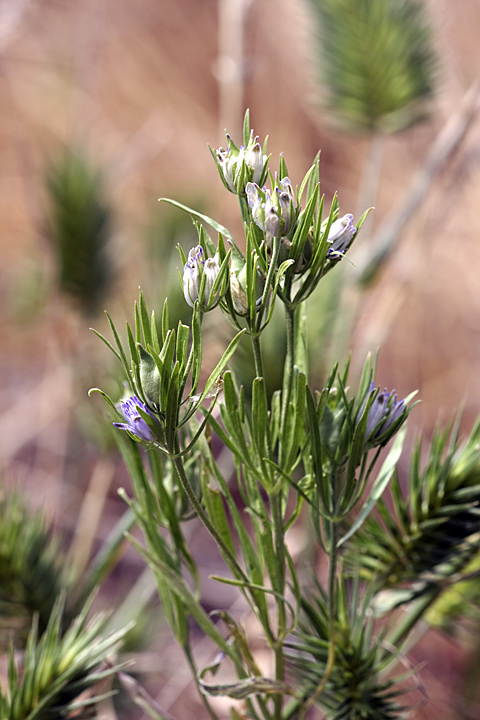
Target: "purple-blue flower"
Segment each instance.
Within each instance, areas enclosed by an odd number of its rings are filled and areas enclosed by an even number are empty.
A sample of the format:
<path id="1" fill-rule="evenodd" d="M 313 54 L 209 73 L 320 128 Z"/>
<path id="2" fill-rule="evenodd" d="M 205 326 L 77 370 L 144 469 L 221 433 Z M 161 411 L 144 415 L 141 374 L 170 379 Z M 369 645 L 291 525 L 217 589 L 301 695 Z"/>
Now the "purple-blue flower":
<path id="1" fill-rule="evenodd" d="M 112 423 L 119 428 L 128 431 L 133 434 L 141 440 L 147 442 L 153 442 L 155 438 L 146 421 L 139 415 L 138 408 L 140 408 L 159 424 L 158 420 L 155 416 L 137 396 L 133 396 L 121 403 L 121 410 L 126 421 L 125 423 Z"/>
<path id="2" fill-rule="evenodd" d="M 386 388 L 383 392 L 379 392 L 374 399 L 368 413 L 365 435 L 365 439 L 377 440 L 386 433 L 405 410 L 405 399 L 397 400 L 397 394 L 393 391 L 387 391 Z M 367 396 L 357 416 L 357 423 L 360 421 L 367 403 L 369 395 Z M 374 384 L 372 381 L 370 389 L 370 394 L 374 389 Z"/>

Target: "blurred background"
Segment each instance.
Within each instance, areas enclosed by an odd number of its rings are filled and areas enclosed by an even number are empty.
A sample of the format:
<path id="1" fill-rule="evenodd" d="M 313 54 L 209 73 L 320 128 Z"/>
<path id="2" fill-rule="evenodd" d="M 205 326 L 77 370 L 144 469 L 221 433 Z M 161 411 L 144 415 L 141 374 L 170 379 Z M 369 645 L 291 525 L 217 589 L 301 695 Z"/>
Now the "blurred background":
<path id="1" fill-rule="evenodd" d="M 178 278 L 178 241 L 187 252 L 197 238 L 189 216 L 157 200 L 169 196 L 217 219 L 239 238 L 242 232 L 236 198 L 224 190 L 207 148 L 225 145 L 224 128 L 239 142 L 245 108 L 250 108 L 251 125 L 262 141 L 267 133 L 274 169 L 283 151 L 293 185 L 299 182 L 320 150 L 322 190 L 329 201 L 338 190 L 341 214 L 374 207 L 350 260 L 330 278 L 308 319 L 313 348 L 310 366 L 320 385 L 329 361 L 344 360 L 351 348 L 354 369 L 363 364 L 366 352 L 380 349 L 377 381 L 403 396 L 417 388 L 422 402 L 410 417 L 410 436 L 421 430 L 427 440 L 439 418 L 447 420 L 463 405 L 463 425 L 469 430 L 480 410 L 480 52 L 478 45 L 480 6 L 479 0 L 428 0 L 421 4 L 386 0 L 163 0 L 0 0 L 0 187 L 0 299 L 0 456 L 5 484 L 24 487 L 33 508 L 40 508 L 76 549 L 80 569 L 125 510 L 115 491 L 128 483 L 100 400 L 87 398 L 88 388 L 98 386 L 120 398 L 121 378 L 113 357 L 88 327 L 110 336 L 103 310 L 107 309 L 118 326 L 131 317 L 140 284 L 150 305 L 160 312 L 164 297 L 169 296 L 173 318 L 189 318 Z M 426 664 L 420 674 L 431 701 L 416 710 L 415 718 L 479 718 L 478 706 L 466 711 L 467 678 L 476 650 L 460 627 L 452 637 L 439 630 L 427 632 L 412 661 Z M 173 681 L 167 671 L 176 652 L 166 633 L 161 646 L 144 650 L 140 660 L 161 697 L 161 703 L 181 717 L 188 705 L 188 674 Z M 128 547 L 105 592 L 107 601 L 120 601 L 143 565 L 136 553 Z M 219 312 L 206 318 L 212 339 L 205 352 L 214 361 L 230 331 Z M 247 351 L 238 361 L 239 373 L 249 374 Z M 278 357 L 275 326 L 269 339 L 272 357 Z M 282 365 L 272 361 L 272 389 Z"/>

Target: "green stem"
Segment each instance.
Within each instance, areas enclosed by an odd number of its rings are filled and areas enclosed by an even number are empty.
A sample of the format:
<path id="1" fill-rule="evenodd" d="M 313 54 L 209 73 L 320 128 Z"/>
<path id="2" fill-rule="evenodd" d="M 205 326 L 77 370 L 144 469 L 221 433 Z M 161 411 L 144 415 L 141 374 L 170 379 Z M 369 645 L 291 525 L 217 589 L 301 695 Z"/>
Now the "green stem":
<path id="1" fill-rule="evenodd" d="M 334 667 L 335 657 L 335 628 L 336 606 L 336 576 L 338 553 L 338 527 L 336 522 L 330 520 L 330 557 L 328 587 L 329 625 L 329 647 L 327 663 L 324 675 L 321 681 L 307 701 L 302 709 L 300 717 L 303 720 L 310 709 L 318 699 L 325 688 Z"/>
<path id="2" fill-rule="evenodd" d="M 277 592 L 282 596 L 284 595 L 286 582 L 285 573 L 285 539 L 284 526 L 282 512 L 282 495 L 280 491 L 270 496 L 274 535 L 278 581 Z M 285 672 L 285 665 L 283 643 L 286 631 L 286 615 L 285 606 L 281 597 L 276 597 L 277 619 L 277 635 L 274 649 L 275 659 L 275 679 L 283 683 Z M 274 719 L 280 720 L 282 715 L 282 702 L 283 698 L 281 694 L 274 695 Z"/>
<path id="3" fill-rule="evenodd" d="M 257 315 L 256 324 L 256 333 L 259 334 L 262 329 L 262 321 L 265 310 L 267 306 L 268 295 L 273 285 L 273 281 L 274 275 L 277 269 L 279 254 L 280 254 L 281 238 L 273 238 L 273 244 L 272 255 L 268 265 L 268 269 L 260 305 Z"/>
<path id="4" fill-rule="evenodd" d="M 224 555 L 228 560 L 232 571 L 236 574 L 237 578 L 248 584 L 249 584 L 249 579 L 244 572 L 218 532 L 208 517 L 201 504 L 192 489 L 185 473 L 182 458 L 175 454 L 171 453 L 170 457 L 174 465 L 183 489 L 192 506 L 203 524 L 213 538 Z"/>
<path id="5" fill-rule="evenodd" d="M 251 337 L 254 359 L 256 377 L 260 377 L 264 378 L 263 365 L 260 343 L 260 337 L 257 335 L 252 335 Z"/>
<path id="6" fill-rule="evenodd" d="M 286 332 L 286 356 L 285 360 L 283 384 L 281 418 L 281 435 L 283 435 L 284 427 L 292 390 L 294 363 L 295 339 L 295 309 L 289 304 L 285 304 Z"/>
<path id="7" fill-rule="evenodd" d="M 195 665 L 189 642 L 187 642 L 186 646 L 183 647 L 184 652 L 188 663 L 190 667 L 193 677 L 197 686 L 198 693 L 202 699 L 204 705 L 211 719 L 212 720 L 219 720 L 217 715 L 211 706 L 209 702 L 208 698 L 201 690 L 198 683 L 197 678 L 197 669 Z"/>

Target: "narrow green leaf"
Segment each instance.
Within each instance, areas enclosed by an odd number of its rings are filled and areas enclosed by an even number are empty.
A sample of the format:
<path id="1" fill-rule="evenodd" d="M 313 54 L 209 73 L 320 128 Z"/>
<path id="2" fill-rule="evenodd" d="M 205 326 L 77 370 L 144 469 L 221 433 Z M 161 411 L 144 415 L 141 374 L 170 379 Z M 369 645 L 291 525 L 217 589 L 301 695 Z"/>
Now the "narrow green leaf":
<path id="1" fill-rule="evenodd" d="M 130 326 L 128 322 L 126 324 L 127 334 L 129 346 L 131 357 L 132 362 L 136 365 L 138 365 L 140 360 L 136 342 L 140 342 L 140 340 L 136 341 L 133 334 Z"/>
<path id="2" fill-rule="evenodd" d="M 141 289 L 139 291 L 139 296 L 140 316 L 143 336 L 145 345 L 153 345 L 153 341 L 151 333 L 150 318 L 148 312 L 144 295 Z"/>
<path id="3" fill-rule="evenodd" d="M 151 316 L 151 321 L 150 326 L 152 341 L 152 348 L 154 349 L 155 353 L 160 354 L 160 344 L 159 340 L 158 335 L 154 311 L 152 311 Z"/>
<path id="4" fill-rule="evenodd" d="M 224 386 L 225 408 L 229 421 L 229 426 L 235 445 L 235 451 L 238 455 L 239 459 L 250 467 L 252 471 L 257 471 L 256 466 L 251 456 L 250 448 L 247 444 L 245 436 L 244 427 L 241 421 L 239 411 L 239 401 L 232 378 L 231 373 L 227 372 L 224 377 Z"/>
<path id="5" fill-rule="evenodd" d="M 221 493 L 218 489 L 213 489 L 205 480 L 202 484 L 204 501 L 206 506 L 209 517 L 213 524 L 232 554 L 235 555 L 236 551 L 232 539 Z"/>
<path id="6" fill-rule="evenodd" d="M 385 490 L 395 470 L 396 465 L 400 457 L 406 433 L 406 425 L 404 425 L 397 435 L 390 451 L 382 466 L 365 503 L 349 531 L 341 538 L 338 544 L 339 547 L 345 543 L 362 525 L 373 509 Z"/>
<path id="7" fill-rule="evenodd" d="M 232 340 L 228 346 L 219 362 L 210 375 L 196 405 L 198 407 L 205 399 L 223 371 L 236 349 L 245 330 L 241 330 Z"/>
<path id="8" fill-rule="evenodd" d="M 306 388 L 307 414 L 310 431 L 311 441 L 311 451 L 313 463 L 316 488 L 322 505 L 321 510 L 324 512 L 332 512 L 330 493 L 329 483 L 324 480 L 323 473 L 322 450 L 320 437 L 318 417 L 314 399 L 311 391 L 307 384 Z"/>
<path id="9" fill-rule="evenodd" d="M 243 127 L 243 143 L 246 147 L 248 145 L 250 137 L 250 112 L 248 108 L 247 109 L 245 113 Z"/>
<path id="10" fill-rule="evenodd" d="M 201 321 L 201 314 L 197 304 L 194 308 L 192 319 L 192 350 L 191 348 L 192 356 L 192 393 L 195 393 L 198 387 L 200 376 L 202 360 L 202 344 Z"/>
<path id="11" fill-rule="evenodd" d="M 108 340 L 99 332 L 97 331 L 93 328 L 89 328 L 112 352 L 123 365 L 123 361 L 121 356 Z M 128 371 L 128 366 L 127 369 Z"/>
<path id="12" fill-rule="evenodd" d="M 162 312 L 162 343 L 165 343 L 169 330 L 169 321 L 168 302 L 166 297 L 165 299 Z"/>
<path id="13" fill-rule="evenodd" d="M 240 251 L 234 242 L 232 235 L 229 230 L 208 216 L 204 215 L 189 207 L 169 198 L 159 198 L 160 201 L 163 201 L 175 206 L 183 210 L 205 222 L 218 232 L 228 239 L 237 249 L 239 253 Z"/>
<path id="14" fill-rule="evenodd" d="M 100 394 L 107 403 L 113 410 L 117 416 L 121 416 L 120 415 L 115 405 L 109 396 L 99 388 L 92 388 L 88 391 L 88 395 L 91 396 L 93 392 Z"/>
<path id="15" fill-rule="evenodd" d="M 264 458 L 271 456 L 268 420 L 268 411 L 266 401 L 266 392 L 264 379 L 256 377 L 252 386 L 252 438 L 264 480 L 271 488 L 273 479 L 264 462 Z"/>
<path id="16" fill-rule="evenodd" d="M 172 591 L 176 593 L 192 616 L 206 635 L 210 637 L 227 656 L 232 657 L 233 652 L 229 644 L 223 637 L 193 594 L 189 586 L 180 574 L 171 568 L 163 561 L 155 557 L 133 537 L 129 536 L 130 540 L 139 553 L 143 556 L 146 561 L 160 572 L 168 583 Z"/>
<path id="17" fill-rule="evenodd" d="M 180 374 L 183 374 L 187 361 L 188 345 L 190 333 L 190 328 L 179 321 L 177 330 L 176 351 L 176 360 L 180 366 Z"/>

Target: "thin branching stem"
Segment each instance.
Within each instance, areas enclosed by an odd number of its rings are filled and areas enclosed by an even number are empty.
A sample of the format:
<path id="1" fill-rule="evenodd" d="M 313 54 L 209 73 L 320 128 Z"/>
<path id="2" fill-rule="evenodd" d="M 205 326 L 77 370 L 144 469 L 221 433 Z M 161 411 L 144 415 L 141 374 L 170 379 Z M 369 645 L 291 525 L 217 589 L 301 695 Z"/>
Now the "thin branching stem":
<path id="1" fill-rule="evenodd" d="M 282 400 L 281 423 L 281 433 L 283 431 L 291 395 L 292 389 L 294 365 L 295 333 L 295 311 L 290 304 L 285 304 L 286 332 L 286 355 L 284 371 Z"/>
<path id="2" fill-rule="evenodd" d="M 264 378 L 263 363 L 260 344 L 260 337 L 256 335 L 251 336 L 251 337 L 255 368 L 256 377 L 260 377 Z"/>
<path id="3" fill-rule="evenodd" d="M 304 720 L 308 711 L 316 702 L 325 688 L 334 667 L 335 659 L 335 630 L 336 608 L 336 576 L 338 553 L 338 526 L 336 522 L 330 520 L 330 536 L 331 540 L 330 549 L 329 567 L 328 590 L 329 624 L 329 646 L 327 663 L 324 675 L 321 681 L 304 705 L 301 712 L 300 720 Z"/>
<path id="4" fill-rule="evenodd" d="M 202 523 L 211 535 L 224 555 L 228 560 L 231 568 L 237 576 L 237 578 L 248 584 L 249 580 L 226 544 L 207 515 L 198 499 L 192 489 L 185 472 L 182 458 L 176 453 L 170 456 L 176 470 L 178 478 L 187 497 Z"/>

